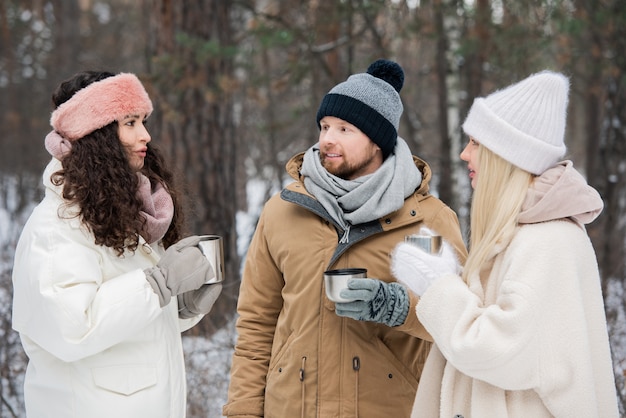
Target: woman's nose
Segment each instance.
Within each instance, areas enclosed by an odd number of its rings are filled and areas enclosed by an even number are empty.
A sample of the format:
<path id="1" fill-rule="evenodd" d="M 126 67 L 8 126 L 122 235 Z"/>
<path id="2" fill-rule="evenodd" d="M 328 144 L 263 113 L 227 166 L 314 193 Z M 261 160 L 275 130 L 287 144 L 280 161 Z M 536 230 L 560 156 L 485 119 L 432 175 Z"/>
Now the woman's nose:
<path id="1" fill-rule="evenodd" d="M 469 150 L 468 152 L 469 142 L 464 148 L 460 154 L 460 159 L 464 161 L 469 161 Z"/>
<path id="2" fill-rule="evenodd" d="M 151 141 L 151 137 L 145 125 L 142 124 L 143 130 L 140 134 L 140 138 L 141 140 L 146 142 L 147 143 Z"/>

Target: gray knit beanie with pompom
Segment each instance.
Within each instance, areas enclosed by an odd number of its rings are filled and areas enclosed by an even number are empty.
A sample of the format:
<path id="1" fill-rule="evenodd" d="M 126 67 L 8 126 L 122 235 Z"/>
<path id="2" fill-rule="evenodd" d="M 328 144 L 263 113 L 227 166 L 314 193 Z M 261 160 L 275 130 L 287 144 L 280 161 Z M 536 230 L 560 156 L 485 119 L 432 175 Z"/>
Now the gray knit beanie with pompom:
<path id="1" fill-rule="evenodd" d="M 404 73 L 400 65 L 392 61 L 380 59 L 369 65 L 366 73 L 355 74 L 333 88 L 324 96 L 317 113 L 317 124 L 320 129 L 320 120 L 326 116 L 334 116 L 355 125 L 359 129 L 381 148 L 384 158 L 391 154 L 397 142 L 399 123 L 403 108 L 399 93 L 404 83 Z"/>

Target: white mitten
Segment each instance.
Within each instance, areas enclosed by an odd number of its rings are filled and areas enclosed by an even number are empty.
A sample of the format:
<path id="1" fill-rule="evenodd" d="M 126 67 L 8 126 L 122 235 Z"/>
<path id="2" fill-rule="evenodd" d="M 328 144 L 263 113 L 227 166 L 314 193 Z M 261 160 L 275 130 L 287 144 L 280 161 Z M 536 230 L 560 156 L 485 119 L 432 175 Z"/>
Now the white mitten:
<path id="1" fill-rule="evenodd" d="M 451 246 L 445 240 L 443 242 L 441 255 L 432 255 L 417 247 L 403 242 L 397 245 L 392 254 L 391 265 L 391 269 L 392 273 L 397 280 L 405 285 L 419 296 L 423 295 L 432 282 L 443 275 L 450 274 L 458 274 L 460 271 L 460 265 L 455 253 Z"/>
<path id="2" fill-rule="evenodd" d="M 425 226 L 422 226 L 419 231 L 419 235 L 434 236 L 438 235 L 437 234 L 436 232 L 432 230 Z"/>

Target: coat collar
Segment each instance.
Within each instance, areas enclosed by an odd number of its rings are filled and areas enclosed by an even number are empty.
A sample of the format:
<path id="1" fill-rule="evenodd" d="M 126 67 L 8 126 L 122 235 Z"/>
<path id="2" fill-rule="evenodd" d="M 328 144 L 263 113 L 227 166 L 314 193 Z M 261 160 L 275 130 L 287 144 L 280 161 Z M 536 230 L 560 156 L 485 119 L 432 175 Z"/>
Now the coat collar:
<path id="1" fill-rule="evenodd" d="M 404 205 L 400 209 L 374 221 L 351 226 L 347 243 L 339 243 L 330 262 L 330 265 L 354 244 L 376 234 L 419 222 L 423 220 L 425 216 L 420 201 L 428 197 L 429 181 L 432 176 L 431 170 L 427 163 L 417 157 L 413 156 L 416 165 L 422 173 L 422 181 L 414 193 L 404 201 Z M 304 151 L 291 158 L 286 165 L 286 171 L 295 181 L 286 186 L 281 192 L 281 198 L 285 201 L 301 206 L 325 220 L 334 225 L 338 235 L 338 242 L 343 233 L 342 228 L 334 222 L 332 218 L 319 202 L 306 190 L 300 171 L 303 161 Z"/>

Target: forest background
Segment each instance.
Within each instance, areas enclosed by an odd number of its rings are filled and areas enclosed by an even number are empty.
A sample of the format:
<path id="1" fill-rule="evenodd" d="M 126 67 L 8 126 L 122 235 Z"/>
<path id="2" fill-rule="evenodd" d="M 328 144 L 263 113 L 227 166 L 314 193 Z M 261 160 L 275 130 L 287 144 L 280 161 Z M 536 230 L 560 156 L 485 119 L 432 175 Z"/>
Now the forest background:
<path id="1" fill-rule="evenodd" d="M 42 141 L 50 129 L 51 93 L 58 83 L 84 68 L 136 73 L 146 85 L 156 108 L 147 125 L 154 143 L 173 161 L 188 195 L 188 233 L 213 233 L 225 237 L 227 282 L 217 306 L 199 325 L 184 335 L 189 387 L 188 417 L 219 417 L 225 398 L 235 333 L 233 325 L 242 262 L 262 204 L 288 180 L 283 166 L 289 157 L 317 142 L 315 114 L 324 93 L 351 74 L 364 71 L 377 58 L 395 59 L 405 70 L 405 83 L 401 93 L 405 108 L 399 131 L 414 153 L 428 161 L 434 172 L 432 191 L 457 211 L 467 238 L 470 191 L 465 164 L 457 158 L 465 140 L 459 128 L 473 100 L 545 68 L 563 72 L 572 80 L 567 131 L 568 156 L 602 195 L 606 209 L 589 228 L 601 272 L 620 409 L 625 412 L 626 327 L 624 317 L 626 189 L 626 1 L 616 0 L 188 0 L 0 0 L 0 270 L 0 417 L 23 417 L 22 383 L 26 362 L 17 334 L 11 329 L 12 259 L 21 228 L 42 194 L 41 173 L 49 158 Z"/>

